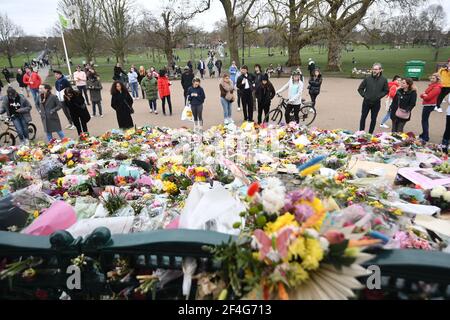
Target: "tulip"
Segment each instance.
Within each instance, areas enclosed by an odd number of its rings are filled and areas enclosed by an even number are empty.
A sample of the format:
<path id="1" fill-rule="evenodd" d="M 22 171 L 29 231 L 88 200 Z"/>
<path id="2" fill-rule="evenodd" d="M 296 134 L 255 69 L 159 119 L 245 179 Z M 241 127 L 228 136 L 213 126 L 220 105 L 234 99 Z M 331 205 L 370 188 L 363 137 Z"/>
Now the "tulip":
<path id="1" fill-rule="evenodd" d="M 247 194 L 249 197 L 253 197 L 255 194 L 259 192 L 260 188 L 260 186 L 259 182 L 253 182 L 249 187 L 247 191 Z"/>
<path id="2" fill-rule="evenodd" d="M 345 239 L 345 237 L 343 233 L 335 230 L 330 230 L 326 232 L 324 236 L 328 241 L 331 245 L 336 244 L 342 243 Z"/>

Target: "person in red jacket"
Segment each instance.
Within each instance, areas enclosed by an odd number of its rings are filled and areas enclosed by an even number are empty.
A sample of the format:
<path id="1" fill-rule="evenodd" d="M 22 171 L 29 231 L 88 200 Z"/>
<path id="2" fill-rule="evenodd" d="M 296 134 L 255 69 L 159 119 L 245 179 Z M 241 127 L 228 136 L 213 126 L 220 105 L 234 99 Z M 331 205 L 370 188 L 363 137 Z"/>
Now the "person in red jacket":
<path id="1" fill-rule="evenodd" d="M 400 84 L 402 79 L 400 76 L 396 75 L 391 82 L 388 83 L 389 91 L 388 95 L 386 97 L 386 110 L 387 112 L 380 125 L 381 128 L 384 128 L 389 129 L 389 126 L 386 125 L 386 123 L 390 118 L 390 107 L 393 99 L 396 95 L 398 89 L 400 88 Z"/>
<path id="2" fill-rule="evenodd" d="M 162 107 L 164 116 L 166 116 L 166 111 L 165 106 L 167 100 L 168 104 L 171 117 L 172 115 L 172 111 L 171 94 L 170 90 L 171 82 L 170 82 L 165 70 L 161 70 L 159 74 L 158 83 L 158 90 L 160 98 L 162 101 Z"/>
<path id="3" fill-rule="evenodd" d="M 33 71 L 31 68 L 27 67 L 25 70 L 25 74 L 23 78 L 23 83 L 28 86 L 32 94 L 35 105 L 37 107 L 39 106 L 40 100 L 39 88 L 42 82 L 42 80 L 38 73 Z"/>
<path id="4" fill-rule="evenodd" d="M 427 142 L 429 141 L 429 120 L 430 114 L 434 111 L 437 104 L 438 98 L 441 92 L 442 88 L 440 81 L 440 77 L 437 73 L 430 76 L 430 83 L 428 87 L 423 94 L 420 95 L 423 101 L 422 122 L 422 133 L 419 137 L 422 141 Z"/>

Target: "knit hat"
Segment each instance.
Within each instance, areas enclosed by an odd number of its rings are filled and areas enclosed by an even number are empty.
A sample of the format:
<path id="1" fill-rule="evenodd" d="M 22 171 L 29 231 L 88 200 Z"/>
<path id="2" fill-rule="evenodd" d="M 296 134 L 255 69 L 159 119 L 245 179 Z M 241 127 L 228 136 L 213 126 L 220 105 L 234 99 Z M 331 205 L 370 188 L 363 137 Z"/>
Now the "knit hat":
<path id="1" fill-rule="evenodd" d="M 269 78 L 267 74 L 264 74 L 262 77 L 262 81 L 265 81 L 263 80 L 268 81 L 269 79 Z"/>

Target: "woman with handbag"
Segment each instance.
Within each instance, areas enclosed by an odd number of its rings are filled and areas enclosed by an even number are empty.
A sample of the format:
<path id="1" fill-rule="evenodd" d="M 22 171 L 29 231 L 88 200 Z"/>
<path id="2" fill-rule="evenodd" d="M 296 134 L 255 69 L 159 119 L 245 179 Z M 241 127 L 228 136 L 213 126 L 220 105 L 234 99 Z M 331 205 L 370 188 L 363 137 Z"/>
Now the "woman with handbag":
<path id="1" fill-rule="evenodd" d="M 63 102 L 68 109 L 70 113 L 71 118 L 77 130 L 79 136 L 83 133 L 88 133 L 87 123 L 90 121 L 91 117 L 87 109 L 84 97 L 80 91 L 76 91 L 71 87 L 65 89 L 64 94 L 64 102 Z"/>
<path id="2" fill-rule="evenodd" d="M 417 99 L 417 91 L 411 78 L 406 78 L 401 81 L 400 89 L 397 92 L 397 93 L 393 99 L 390 110 L 391 118 L 393 124 L 392 131 L 393 133 L 398 132 L 404 132 L 404 127 L 406 122 L 410 121 L 411 117 L 411 113 L 413 109 L 416 105 Z"/>
<path id="3" fill-rule="evenodd" d="M 119 128 L 124 129 L 128 129 L 134 127 L 133 119 L 131 115 L 134 113 L 133 104 L 133 99 L 123 83 L 119 81 L 115 81 L 112 86 L 111 91 L 112 98 L 111 101 L 111 107 L 116 111 Z"/>
<path id="4" fill-rule="evenodd" d="M 224 73 L 221 81 L 219 85 L 220 93 L 220 100 L 223 108 L 224 116 L 224 123 L 225 125 L 233 123 L 232 114 L 232 105 L 235 99 L 234 92 L 234 85 L 228 73 Z"/>

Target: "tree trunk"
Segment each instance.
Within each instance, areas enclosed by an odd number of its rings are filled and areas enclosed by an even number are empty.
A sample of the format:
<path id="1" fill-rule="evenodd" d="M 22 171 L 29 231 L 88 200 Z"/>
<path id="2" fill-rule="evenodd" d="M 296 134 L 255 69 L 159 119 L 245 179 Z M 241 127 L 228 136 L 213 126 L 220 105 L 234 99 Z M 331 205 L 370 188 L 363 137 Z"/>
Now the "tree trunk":
<path id="1" fill-rule="evenodd" d="M 301 64 L 300 51 L 301 48 L 300 44 L 296 41 L 289 41 L 288 46 L 288 59 L 287 66 L 291 67 L 296 66 L 300 66 Z"/>
<path id="2" fill-rule="evenodd" d="M 169 45 L 165 47 L 165 54 L 167 58 L 168 68 L 172 68 L 170 67 L 172 66 L 174 61 L 173 54 L 173 49 L 171 45 Z"/>
<path id="3" fill-rule="evenodd" d="M 13 68 L 12 57 L 12 55 L 8 53 L 7 56 L 8 61 L 10 69 L 11 68 Z"/>
<path id="4" fill-rule="evenodd" d="M 230 65 L 234 60 L 238 65 L 239 63 L 239 57 L 238 40 L 236 32 L 237 27 L 233 25 L 228 24 L 229 41 L 230 59 Z"/>
<path id="5" fill-rule="evenodd" d="M 341 64 L 342 43 L 341 42 L 338 35 L 336 34 L 332 34 L 329 36 L 328 43 L 328 58 L 327 71 L 338 72 L 342 71 Z"/>

